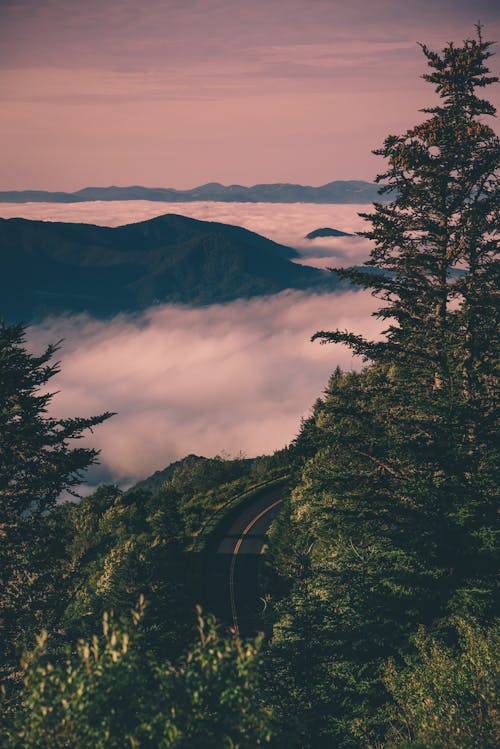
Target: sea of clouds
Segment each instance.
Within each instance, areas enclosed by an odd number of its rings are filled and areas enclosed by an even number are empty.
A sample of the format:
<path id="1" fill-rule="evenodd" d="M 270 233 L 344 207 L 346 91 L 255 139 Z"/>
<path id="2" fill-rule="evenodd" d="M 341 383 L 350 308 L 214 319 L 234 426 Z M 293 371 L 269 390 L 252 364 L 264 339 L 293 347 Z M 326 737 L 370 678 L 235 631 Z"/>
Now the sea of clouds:
<path id="1" fill-rule="evenodd" d="M 310 204 L 232 203 L 224 202 L 200 202 L 176 203 L 141 201 L 93 201 L 73 204 L 45 203 L 0 204 L 0 216 L 4 218 L 21 217 L 38 220 L 89 223 L 106 226 L 116 226 L 144 220 L 168 213 L 180 214 L 202 220 L 236 224 L 265 236 L 275 241 L 298 249 L 304 257 L 299 261 L 318 267 L 325 267 L 362 262 L 369 253 L 369 241 L 359 237 L 318 238 L 313 241 L 305 239 L 306 234 L 320 227 L 329 227 L 353 234 L 366 228 L 366 223 L 357 213 L 371 209 L 365 204 L 342 205 Z"/>
<path id="2" fill-rule="evenodd" d="M 101 450 L 100 465 L 88 472 L 89 485 L 111 481 L 125 487 L 190 453 L 212 456 L 222 454 L 256 456 L 281 448 L 293 440 L 316 398 L 320 397 L 331 373 L 337 365 L 349 370 L 363 365 L 343 347 L 309 342 L 316 329 L 347 329 L 377 337 L 381 325 L 370 316 L 378 304 L 368 293 L 352 291 L 320 295 L 292 291 L 272 296 L 195 309 L 177 305 L 156 306 L 139 315 L 121 315 L 105 323 L 85 316 L 51 318 L 29 329 L 29 346 L 38 353 L 47 343 L 65 339 L 58 355 L 62 370 L 51 382 L 51 390 L 59 391 L 52 400 L 52 411 L 57 417 L 85 416 L 113 410 L 118 414 L 95 430 L 85 442 Z M 304 240 L 305 233 L 324 225 L 350 232 L 361 230 L 364 222 L 356 214 L 367 206 L 202 203 L 172 204 L 131 201 L 70 204 L 0 204 L 0 215 L 110 225 L 129 223 L 169 212 L 240 225 L 300 250 L 301 262 L 322 267 L 363 262 L 370 250 L 366 240 L 359 238 Z"/>

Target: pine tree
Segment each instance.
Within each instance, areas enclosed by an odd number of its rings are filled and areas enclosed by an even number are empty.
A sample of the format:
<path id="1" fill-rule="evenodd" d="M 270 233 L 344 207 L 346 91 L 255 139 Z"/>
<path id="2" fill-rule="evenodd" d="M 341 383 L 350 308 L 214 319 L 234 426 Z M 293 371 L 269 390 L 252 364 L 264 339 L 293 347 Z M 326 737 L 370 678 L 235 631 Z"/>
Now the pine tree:
<path id="1" fill-rule="evenodd" d="M 317 333 L 315 338 L 344 343 L 379 366 L 388 366 L 393 389 L 387 415 L 399 428 L 398 462 L 402 454 L 427 488 L 422 493 L 420 510 L 441 516 L 441 534 L 450 537 L 442 546 L 442 562 L 457 580 L 484 567 L 484 554 L 491 552 L 491 531 L 495 509 L 493 488 L 497 477 L 498 459 L 495 442 L 496 397 L 498 384 L 495 362 L 498 349 L 499 313 L 497 293 L 500 264 L 496 253 L 498 241 L 500 141 L 483 119 L 496 113 L 492 104 L 478 96 L 477 91 L 497 81 L 486 68 L 491 43 L 483 41 L 479 25 L 476 39 L 466 40 L 461 48 L 449 43 L 440 55 L 421 45 L 431 71 L 422 77 L 434 85 L 441 102 L 423 111 L 432 116 L 400 136 L 389 136 L 378 153 L 389 161 L 387 170 L 376 179 L 384 183 L 381 192 L 395 195 L 388 204 L 376 203 L 374 213 L 364 215 L 372 228 L 363 234 L 375 243 L 367 265 L 379 269 L 379 274 L 346 270 L 341 273 L 374 292 L 385 304 L 374 314 L 388 323 L 385 341 L 375 343 L 345 332 Z"/>
<path id="2" fill-rule="evenodd" d="M 370 341 L 349 331 L 319 332 L 313 338 L 347 345 L 370 364 L 361 375 L 334 373 L 315 419 L 322 436 L 322 446 L 304 468 L 302 480 L 292 498 L 291 522 L 295 525 L 297 548 L 308 549 L 308 580 L 292 586 L 292 596 L 280 605 L 270 661 L 283 671 L 303 641 L 315 637 L 318 663 L 311 663 L 307 696 L 290 711 L 306 725 L 311 747 L 356 747 L 382 740 L 387 719 L 382 676 L 385 659 L 408 652 L 412 635 L 420 624 L 447 634 L 453 614 L 474 614 L 481 622 L 491 620 L 494 604 L 494 537 L 498 459 L 494 427 L 496 373 L 493 368 L 498 337 L 498 311 L 494 298 L 498 269 L 495 235 L 498 224 L 498 171 L 500 152 L 498 137 L 482 119 L 496 111 L 476 91 L 496 81 L 485 65 L 491 54 L 479 27 L 476 39 L 466 40 L 460 48 L 449 43 L 440 55 L 421 45 L 431 71 L 423 77 L 436 86 L 440 104 L 424 110 L 430 117 L 401 136 L 390 135 L 377 153 L 387 159 L 387 170 L 377 178 L 390 201 L 375 203 L 374 212 L 363 214 L 372 227 L 363 234 L 375 243 L 366 271 L 342 270 L 341 275 L 369 290 L 383 302 L 376 316 L 387 323 L 384 340 Z M 303 628 L 303 621 L 315 621 L 314 631 Z"/>
<path id="3" fill-rule="evenodd" d="M 477 398 L 482 364 L 488 363 L 498 341 L 498 308 L 494 303 L 495 282 L 498 278 L 499 264 L 496 258 L 499 204 L 498 171 L 500 160 L 499 139 L 482 118 L 496 114 L 492 104 L 478 97 L 475 91 L 497 81 L 496 77 L 489 76 L 485 62 L 491 55 L 489 42 L 484 42 L 478 26 L 478 38 L 464 41 L 464 47 L 456 48 L 451 42 L 440 55 L 421 45 L 432 72 L 422 77 L 433 84 L 443 103 L 425 110 L 431 117 L 400 136 L 388 135 L 382 148 L 373 152 L 388 159 L 388 169 L 376 178 L 384 184 L 380 192 L 396 195 L 389 203 L 376 203 L 374 214 L 361 214 L 373 227 L 363 235 L 374 241 L 375 247 L 367 264 L 384 272 L 379 274 L 345 270 L 338 272 L 371 290 L 387 304 L 375 313 L 379 318 L 390 320 L 385 343 L 374 344 L 352 334 L 319 332 L 315 337 L 327 341 L 342 341 L 370 359 L 409 362 L 419 373 L 432 371 L 435 388 L 454 388 L 453 377 L 460 373 L 464 394 Z"/>
<path id="4" fill-rule="evenodd" d="M 59 347 L 50 345 L 39 357 L 29 353 L 25 346 L 25 326 L 0 324 L 0 593 L 0 639 L 2 646 L 0 665 L 13 662 L 15 655 L 37 629 L 47 624 L 51 609 L 48 600 L 56 601 L 59 594 L 53 568 L 53 559 L 57 538 L 47 520 L 62 490 L 70 490 L 82 481 L 83 471 L 97 461 L 97 450 L 71 446 L 71 440 L 78 439 L 89 429 L 109 418 L 110 412 L 88 418 L 56 419 L 46 414 L 53 394 L 46 391 L 47 382 L 59 371 L 58 364 L 50 362 Z"/>

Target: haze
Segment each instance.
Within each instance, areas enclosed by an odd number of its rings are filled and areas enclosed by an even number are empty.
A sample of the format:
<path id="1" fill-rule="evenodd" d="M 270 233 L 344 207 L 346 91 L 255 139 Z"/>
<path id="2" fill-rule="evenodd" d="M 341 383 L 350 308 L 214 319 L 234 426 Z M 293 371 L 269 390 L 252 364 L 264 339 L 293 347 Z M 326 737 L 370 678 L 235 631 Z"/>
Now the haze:
<path id="1" fill-rule="evenodd" d="M 417 40 L 439 48 L 450 39 L 459 40 L 474 33 L 473 24 L 481 18 L 487 39 L 500 39 L 499 6 L 489 0 L 446 0 L 377 0 L 368 4 L 365 0 L 253 0 L 146 0 L 139 4 L 130 0 L 81 0 L 77 3 L 60 0 L 4 0 L 0 6 L 0 50 L 2 110 L 2 135 L 0 141 L 0 189 L 76 189 L 87 185 L 132 184 L 185 188 L 209 181 L 228 183 L 293 182 L 318 185 L 336 179 L 372 179 L 381 165 L 371 153 L 389 132 L 398 132 L 416 123 L 419 109 L 427 104 L 432 91 L 419 77 L 425 65 Z"/>
<path id="2" fill-rule="evenodd" d="M 316 296 L 286 291 L 278 296 L 195 309 L 170 305 L 154 307 L 142 315 L 121 316 L 110 322 L 100 322 L 85 316 L 51 319 L 29 329 L 30 347 L 38 353 L 49 342 L 65 339 L 60 352 L 62 371 L 51 383 L 51 391 L 59 391 L 51 406 L 55 417 L 95 414 L 109 409 L 119 413 L 90 436 L 89 443 L 102 450 L 100 466 L 87 475 L 90 486 L 105 481 L 127 486 L 191 452 L 208 456 L 244 453 L 250 457 L 284 447 L 298 433 L 301 418 L 307 415 L 335 366 L 360 368 L 362 361 L 354 360 L 345 348 L 310 343 L 310 336 L 319 328 L 353 329 L 376 337 L 380 326 L 370 315 L 377 302 L 367 294 L 352 292 Z M 319 265 L 360 262 L 368 256 L 368 242 L 356 237 L 304 241 L 306 232 L 323 225 L 355 232 L 364 226 L 356 211 L 367 206 L 334 206 L 204 203 L 169 205 L 134 201 L 121 203 L 50 204 L 2 205 L 0 212 L 4 217 L 15 215 L 29 218 L 67 220 L 114 225 L 147 218 L 172 208 L 183 214 L 240 224 L 301 249 L 303 262 Z"/>
<path id="3" fill-rule="evenodd" d="M 42 343 L 65 338 L 61 357 L 62 373 L 51 382 L 52 389 L 60 391 L 54 400 L 52 410 L 59 417 L 98 413 L 110 409 L 119 414 L 95 431 L 88 443 L 102 450 L 100 468 L 89 474 L 89 482 L 112 481 L 125 486 L 190 453 L 206 455 L 245 453 L 248 457 L 268 453 L 287 445 L 298 432 L 301 417 L 307 415 L 316 397 L 320 396 L 335 363 L 351 368 L 353 358 L 345 351 L 310 343 L 310 335 L 323 324 L 375 331 L 377 326 L 368 317 L 374 301 L 351 292 L 337 295 L 308 296 L 294 291 L 272 297 L 195 309 L 165 305 L 133 318 L 119 317 L 107 324 L 84 317 L 53 320 L 30 330 L 32 347 L 38 349 Z"/>

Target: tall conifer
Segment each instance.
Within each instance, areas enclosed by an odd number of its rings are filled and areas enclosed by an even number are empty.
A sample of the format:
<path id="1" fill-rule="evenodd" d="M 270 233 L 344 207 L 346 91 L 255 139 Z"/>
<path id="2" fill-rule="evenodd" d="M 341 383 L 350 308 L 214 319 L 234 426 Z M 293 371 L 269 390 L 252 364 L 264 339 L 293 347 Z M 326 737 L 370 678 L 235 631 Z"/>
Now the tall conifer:
<path id="1" fill-rule="evenodd" d="M 371 364 L 360 375 L 335 373 L 315 417 L 322 446 L 307 464 L 291 502 L 296 548 L 307 550 L 309 575 L 302 585 L 293 584 L 290 599 L 279 604 L 273 644 L 274 667 L 286 674 L 287 664 L 313 637 L 318 661 L 311 664 L 306 694 L 286 708 L 309 738 L 303 747 L 375 745 L 383 736 L 386 722 L 384 689 L 381 676 L 386 658 L 409 652 L 412 635 L 421 623 L 444 634 L 454 613 L 471 614 L 486 622 L 493 616 L 495 492 L 498 462 L 494 425 L 498 309 L 495 301 L 497 262 L 499 140 L 484 118 L 495 114 L 494 107 L 476 93 L 497 80 L 487 69 L 490 47 L 478 34 L 458 48 L 450 42 L 440 54 L 421 46 L 431 71 L 423 77 L 437 88 L 438 105 L 425 109 L 428 119 L 401 135 L 390 135 L 376 153 L 387 159 L 387 170 L 377 178 L 388 201 L 376 203 L 372 213 L 363 214 L 371 226 L 364 234 L 374 245 L 366 270 L 341 270 L 340 274 L 370 291 L 383 302 L 376 316 L 387 323 L 384 339 L 375 342 L 348 331 L 318 332 L 313 338 L 347 345 Z M 316 622 L 309 632 L 300 624 L 305 620 Z"/>
<path id="2" fill-rule="evenodd" d="M 25 347 L 25 326 L 20 324 L 8 325 L 0 323 L 0 678 L 3 671 L 9 672 L 35 629 L 47 626 L 54 604 L 61 597 L 60 579 L 54 570 L 51 558 L 51 545 L 57 545 L 57 539 L 48 522 L 48 514 L 55 506 L 62 490 L 71 490 L 82 481 L 83 471 L 97 461 L 97 450 L 72 446 L 71 440 L 80 439 L 85 432 L 109 418 L 110 412 L 87 418 L 55 419 L 47 414 L 53 394 L 47 391 L 48 382 L 60 369 L 52 360 L 58 346 L 51 345 L 39 356 L 32 355 Z"/>
<path id="3" fill-rule="evenodd" d="M 495 510 L 492 489 L 495 479 L 495 411 L 498 379 L 495 368 L 499 339 L 498 279 L 500 266 L 497 253 L 498 243 L 500 140 L 483 118 L 496 114 L 493 105 L 479 96 L 477 91 L 497 81 L 486 66 L 492 43 L 483 41 L 479 25 L 476 38 L 466 40 L 460 48 L 451 43 L 439 54 L 421 45 L 431 71 L 422 77 L 434 86 L 439 97 L 438 105 L 422 110 L 431 116 L 402 135 L 390 135 L 377 153 L 388 160 L 387 170 L 376 178 L 384 184 L 380 191 L 393 197 L 388 203 L 376 203 L 374 213 L 362 214 L 372 227 L 363 234 L 375 243 L 368 264 L 379 273 L 345 270 L 340 273 L 370 290 L 384 302 L 375 315 L 388 322 L 385 341 L 375 343 L 342 331 L 314 335 L 324 341 L 343 342 L 379 366 L 389 366 L 387 381 L 392 387 L 391 404 L 387 404 L 386 417 L 399 425 L 400 450 L 415 472 L 432 484 L 432 492 L 424 489 L 419 502 L 421 508 L 442 516 L 443 549 L 448 549 L 442 560 L 456 574 L 466 553 L 479 554 L 477 538 L 485 539 Z M 471 573 L 475 563 L 469 558 L 463 573 Z"/>

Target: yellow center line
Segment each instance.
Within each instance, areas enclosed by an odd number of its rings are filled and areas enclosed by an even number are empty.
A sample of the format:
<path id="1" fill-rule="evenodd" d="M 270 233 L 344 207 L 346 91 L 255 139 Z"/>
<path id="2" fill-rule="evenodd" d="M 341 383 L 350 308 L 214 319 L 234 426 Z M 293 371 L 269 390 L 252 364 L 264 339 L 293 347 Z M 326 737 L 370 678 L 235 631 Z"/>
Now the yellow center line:
<path id="1" fill-rule="evenodd" d="M 234 548 L 233 554 L 230 567 L 229 581 L 230 599 L 233 624 L 236 634 L 239 634 L 238 620 L 234 588 L 234 581 L 235 567 L 238 553 L 246 535 L 247 535 L 253 526 L 266 514 L 272 509 L 283 501 L 281 498 L 264 509 L 255 517 L 251 521 L 242 532 Z"/>

